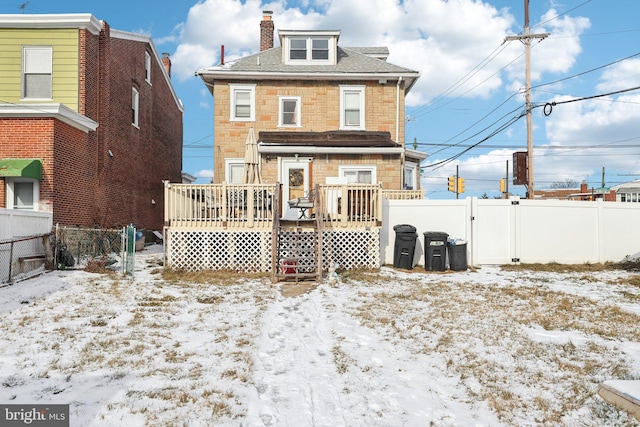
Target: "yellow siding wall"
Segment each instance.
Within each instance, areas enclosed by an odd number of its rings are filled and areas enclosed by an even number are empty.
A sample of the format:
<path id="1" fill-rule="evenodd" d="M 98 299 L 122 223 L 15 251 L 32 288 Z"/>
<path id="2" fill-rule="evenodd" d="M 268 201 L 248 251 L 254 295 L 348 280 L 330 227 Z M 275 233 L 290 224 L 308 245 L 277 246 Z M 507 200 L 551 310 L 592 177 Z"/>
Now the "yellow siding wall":
<path id="1" fill-rule="evenodd" d="M 23 103 L 27 101 L 21 101 L 22 81 L 22 46 L 53 46 L 53 70 L 52 74 L 53 84 L 53 102 L 63 104 L 78 112 L 79 62 L 79 34 L 77 29 L 12 29 L 2 28 L 0 32 L 0 80 L 0 98 L 2 102 Z"/>
<path id="2" fill-rule="evenodd" d="M 244 122 L 230 121 L 230 96 L 228 83 L 217 81 L 214 87 L 214 183 L 221 183 L 224 179 L 225 169 L 224 158 L 244 158 L 245 142 L 249 128 L 253 127 L 257 137 L 260 131 L 316 132 L 340 130 L 340 83 L 298 81 L 276 82 L 257 82 L 256 91 L 256 120 L 252 122 Z M 388 131 L 393 141 L 404 144 L 404 89 L 401 85 L 398 136 L 396 141 L 396 84 L 381 85 L 377 82 L 341 82 L 345 85 L 365 85 L 365 131 Z M 361 156 L 357 159 L 353 156 L 319 154 L 314 158 L 313 173 L 313 183 L 324 183 L 327 176 L 338 176 L 338 164 L 377 164 L 377 180 L 383 183 L 384 188 L 402 188 L 402 167 L 400 155 L 391 159 L 381 155 Z M 301 128 L 278 127 L 279 96 L 301 96 Z M 277 155 L 272 155 L 272 161 L 262 164 L 263 177 L 266 182 L 277 182 Z"/>

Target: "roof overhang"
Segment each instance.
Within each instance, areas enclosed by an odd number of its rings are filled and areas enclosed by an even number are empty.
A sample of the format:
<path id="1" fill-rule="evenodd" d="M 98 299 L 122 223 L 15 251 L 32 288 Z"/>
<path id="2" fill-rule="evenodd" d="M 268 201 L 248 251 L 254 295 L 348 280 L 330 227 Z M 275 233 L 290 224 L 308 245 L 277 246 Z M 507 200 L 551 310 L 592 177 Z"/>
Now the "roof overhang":
<path id="1" fill-rule="evenodd" d="M 283 154 L 287 153 L 296 154 L 311 154 L 315 153 L 324 154 L 401 154 L 405 151 L 403 146 L 391 140 L 389 132 L 359 131 L 335 131 L 313 132 L 269 131 L 260 131 L 258 137 L 258 151 L 262 153 Z"/>
<path id="2" fill-rule="evenodd" d="M 412 159 L 415 159 L 421 162 L 422 161 L 426 159 L 429 155 L 428 153 L 412 149 L 405 149 L 405 158 L 408 157 Z"/>
<path id="3" fill-rule="evenodd" d="M 100 33 L 103 23 L 91 14 L 85 13 L 79 13 L 77 14 L 0 14 L 0 25 L 4 28 L 25 28 L 29 29 L 40 28 L 46 29 L 59 28 L 70 28 L 85 29 L 95 35 Z"/>
<path id="4" fill-rule="evenodd" d="M 0 118 L 54 118 L 59 120 L 85 132 L 95 131 L 99 124 L 93 120 L 85 116 L 78 113 L 62 104 L 55 103 L 47 104 L 12 104 L 0 103 Z"/>
<path id="5" fill-rule="evenodd" d="M 42 180 L 42 162 L 38 159 L 27 159 L 5 158 L 0 160 L 0 176 L 5 177 L 20 177 L 31 178 L 37 180 Z"/>
<path id="6" fill-rule="evenodd" d="M 216 69 L 209 68 L 196 71 L 195 75 L 201 77 L 209 89 L 212 94 L 213 92 L 212 88 L 216 80 L 232 80 L 236 81 L 249 80 L 292 80 L 315 81 L 361 81 L 365 80 L 386 81 L 398 81 L 401 77 L 405 84 L 405 95 L 409 92 L 419 77 L 419 73 L 415 72 L 397 73 L 339 73 L 305 72 L 271 72 L 249 71 L 232 71 L 227 68 L 224 69 L 220 68 Z"/>

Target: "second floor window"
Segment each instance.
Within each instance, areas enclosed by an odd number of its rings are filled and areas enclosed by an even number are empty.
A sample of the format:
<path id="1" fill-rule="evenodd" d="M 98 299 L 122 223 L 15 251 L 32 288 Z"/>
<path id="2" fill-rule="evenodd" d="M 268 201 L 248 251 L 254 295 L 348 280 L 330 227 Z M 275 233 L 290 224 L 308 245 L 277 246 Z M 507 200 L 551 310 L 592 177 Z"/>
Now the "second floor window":
<path id="1" fill-rule="evenodd" d="M 145 78 L 146 82 L 150 84 L 151 82 L 151 55 L 147 52 L 145 52 Z"/>
<path id="2" fill-rule="evenodd" d="M 300 97 L 280 97 L 280 105 L 279 126 L 292 127 L 299 127 L 301 122 L 300 119 Z"/>
<path id="3" fill-rule="evenodd" d="M 139 127 L 139 93 L 137 89 L 136 88 L 132 88 L 132 124 L 137 127 Z"/>
<path id="4" fill-rule="evenodd" d="M 364 97 L 365 95 L 364 86 L 341 86 L 340 89 L 341 94 L 340 103 L 340 129 L 345 130 L 365 130 L 365 118 Z"/>
<path id="5" fill-rule="evenodd" d="M 231 105 L 230 120 L 235 121 L 255 121 L 255 85 L 230 85 L 230 97 L 231 95 L 230 103 Z"/>
<path id="6" fill-rule="evenodd" d="M 52 99 L 52 47 L 34 47 L 30 46 L 23 48 L 23 98 L 34 99 Z"/>
<path id="7" fill-rule="evenodd" d="M 284 45 L 286 50 L 285 63 L 292 65 L 328 65 L 335 62 L 335 48 L 331 41 L 331 37 L 310 37 L 299 36 L 287 38 Z"/>

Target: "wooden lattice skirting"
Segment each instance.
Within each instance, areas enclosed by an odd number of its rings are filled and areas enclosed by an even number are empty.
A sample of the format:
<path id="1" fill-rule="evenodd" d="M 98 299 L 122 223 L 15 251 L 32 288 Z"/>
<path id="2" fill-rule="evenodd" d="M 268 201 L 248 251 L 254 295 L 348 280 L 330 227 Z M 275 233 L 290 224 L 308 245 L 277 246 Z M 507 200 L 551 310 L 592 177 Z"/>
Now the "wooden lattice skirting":
<path id="1" fill-rule="evenodd" d="M 189 271 L 212 270 L 225 270 L 249 272 L 271 272 L 272 231 L 268 230 L 249 230 L 245 231 L 231 230 L 182 230 L 169 227 L 165 232 L 166 239 L 165 246 L 167 266 L 174 269 Z M 341 269 L 356 269 L 361 268 L 376 269 L 380 268 L 380 229 L 376 227 L 357 229 L 323 229 L 323 271 L 327 271 L 330 266 L 338 264 Z"/>

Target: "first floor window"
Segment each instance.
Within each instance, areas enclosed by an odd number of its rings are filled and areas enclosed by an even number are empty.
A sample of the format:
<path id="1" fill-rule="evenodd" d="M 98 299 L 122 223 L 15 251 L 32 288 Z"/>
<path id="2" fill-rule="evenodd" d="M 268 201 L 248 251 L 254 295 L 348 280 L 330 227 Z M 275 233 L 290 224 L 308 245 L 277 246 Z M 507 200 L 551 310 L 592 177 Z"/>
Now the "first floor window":
<path id="1" fill-rule="evenodd" d="M 28 179 L 24 179 L 7 179 L 6 191 L 7 195 L 7 206 L 9 209 L 24 210 L 38 210 L 39 181 Z"/>
<path id="2" fill-rule="evenodd" d="M 404 184 L 403 188 L 406 190 L 410 190 L 417 189 L 417 164 L 412 162 L 405 162 L 405 169 Z"/>
<path id="3" fill-rule="evenodd" d="M 242 184 L 244 168 L 244 159 L 225 159 L 225 181 L 230 184 Z"/>
<path id="4" fill-rule="evenodd" d="M 349 184 L 353 183 L 364 184 L 373 184 L 376 180 L 376 170 L 375 166 L 357 165 L 359 166 L 341 166 L 339 169 L 340 176 L 346 179 Z"/>
<path id="5" fill-rule="evenodd" d="M 23 48 L 23 98 L 34 99 L 52 99 L 52 47 L 43 47 L 29 46 Z"/>

